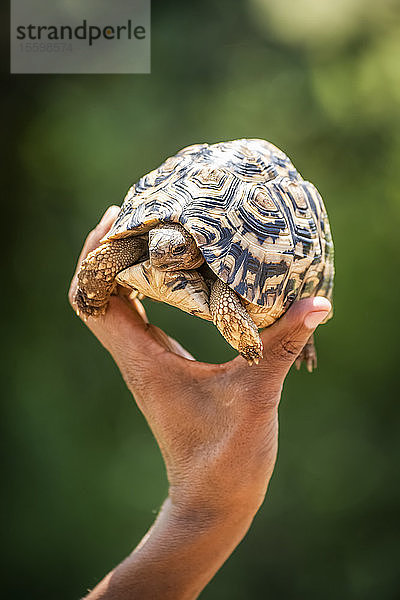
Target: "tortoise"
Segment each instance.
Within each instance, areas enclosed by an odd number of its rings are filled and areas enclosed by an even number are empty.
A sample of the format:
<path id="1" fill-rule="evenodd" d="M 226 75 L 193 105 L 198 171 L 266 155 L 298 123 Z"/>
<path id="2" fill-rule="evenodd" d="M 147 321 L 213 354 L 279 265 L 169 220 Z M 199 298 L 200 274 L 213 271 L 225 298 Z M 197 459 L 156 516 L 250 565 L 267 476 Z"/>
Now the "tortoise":
<path id="1" fill-rule="evenodd" d="M 184 148 L 141 179 L 129 189 L 115 223 L 98 248 L 91 252 L 83 262 L 79 273 L 76 300 L 78 311 L 85 317 L 103 314 L 111 295 L 120 284 L 144 296 L 163 301 L 213 322 L 228 342 L 251 364 L 262 358 L 262 344 L 258 330 L 272 324 L 298 299 L 320 294 L 331 300 L 334 274 L 333 245 L 327 214 L 321 196 L 313 185 L 303 179 L 287 156 L 273 144 L 260 139 L 240 139 L 211 145 L 204 143 Z M 316 364 L 316 355 L 312 337 L 296 363 L 304 360 L 310 372 Z"/>

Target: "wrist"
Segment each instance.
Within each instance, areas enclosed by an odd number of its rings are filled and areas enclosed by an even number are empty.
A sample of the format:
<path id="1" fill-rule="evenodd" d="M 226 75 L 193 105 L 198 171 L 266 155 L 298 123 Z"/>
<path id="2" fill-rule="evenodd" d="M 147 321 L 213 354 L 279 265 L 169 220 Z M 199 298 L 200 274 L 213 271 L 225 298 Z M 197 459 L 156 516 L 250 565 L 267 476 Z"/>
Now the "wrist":
<path id="1" fill-rule="evenodd" d="M 214 528 L 222 526 L 239 527 L 244 524 L 250 523 L 264 501 L 268 483 L 264 481 L 263 484 L 253 488 L 225 490 L 216 489 L 214 494 L 210 491 L 206 494 L 191 487 L 190 490 L 170 487 L 168 501 L 170 515 L 182 526 L 195 529 Z"/>
<path id="2" fill-rule="evenodd" d="M 241 446 L 240 452 L 236 447 L 234 452 L 229 448 L 223 447 L 221 454 L 213 453 L 211 460 L 208 455 L 205 460 L 197 460 L 197 464 L 189 470 L 177 471 L 168 470 L 168 478 L 170 482 L 169 497 L 174 508 L 179 510 L 182 514 L 195 515 L 203 514 L 204 518 L 213 519 L 227 518 L 231 515 L 254 516 L 263 502 L 274 467 L 277 453 L 277 416 L 265 427 L 260 426 L 253 432 L 251 440 Z"/>
<path id="3" fill-rule="evenodd" d="M 252 523 L 257 510 L 250 510 L 242 504 L 233 503 L 229 506 L 216 505 L 212 503 L 203 504 L 199 503 L 184 503 L 174 504 L 169 496 L 163 505 L 164 514 L 176 536 L 184 538 L 188 548 L 203 547 L 204 559 L 208 563 L 209 548 L 213 547 L 214 557 L 221 556 L 226 558 L 245 536 Z"/>

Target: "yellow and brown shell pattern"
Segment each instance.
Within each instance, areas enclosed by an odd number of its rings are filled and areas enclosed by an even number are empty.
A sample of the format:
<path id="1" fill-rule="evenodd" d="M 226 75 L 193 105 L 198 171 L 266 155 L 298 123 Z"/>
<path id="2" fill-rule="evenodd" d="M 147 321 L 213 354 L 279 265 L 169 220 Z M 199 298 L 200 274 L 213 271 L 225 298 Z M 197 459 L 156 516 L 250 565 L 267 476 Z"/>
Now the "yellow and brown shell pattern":
<path id="1" fill-rule="evenodd" d="M 191 233 L 210 268 L 251 306 L 252 312 L 269 313 L 266 325 L 281 315 L 296 298 L 321 295 L 331 299 L 334 272 L 332 239 L 327 214 L 321 197 L 314 185 L 304 180 L 284 153 L 272 144 L 260 139 L 240 139 L 211 145 L 200 144 L 187 147 L 165 161 L 160 167 L 141 178 L 127 193 L 119 215 L 107 238 L 112 239 L 146 232 L 160 222 L 178 222 Z"/>

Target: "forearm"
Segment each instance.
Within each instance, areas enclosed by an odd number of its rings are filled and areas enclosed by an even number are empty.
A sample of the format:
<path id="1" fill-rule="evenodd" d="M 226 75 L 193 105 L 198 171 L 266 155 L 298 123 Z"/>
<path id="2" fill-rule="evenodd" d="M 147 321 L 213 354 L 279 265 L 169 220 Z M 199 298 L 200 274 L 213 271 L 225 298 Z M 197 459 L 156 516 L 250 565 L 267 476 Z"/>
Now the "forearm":
<path id="1" fill-rule="evenodd" d="M 243 506 L 233 506 L 223 511 L 219 508 L 215 510 L 209 507 L 190 509 L 174 506 L 169 498 L 165 502 L 156 522 L 133 553 L 103 579 L 93 591 L 87 596 L 86 600 L 132 600 L 137 598 L 143 600 L 191 600 L 196 598 L 245 535 L 255 514 Z"/>

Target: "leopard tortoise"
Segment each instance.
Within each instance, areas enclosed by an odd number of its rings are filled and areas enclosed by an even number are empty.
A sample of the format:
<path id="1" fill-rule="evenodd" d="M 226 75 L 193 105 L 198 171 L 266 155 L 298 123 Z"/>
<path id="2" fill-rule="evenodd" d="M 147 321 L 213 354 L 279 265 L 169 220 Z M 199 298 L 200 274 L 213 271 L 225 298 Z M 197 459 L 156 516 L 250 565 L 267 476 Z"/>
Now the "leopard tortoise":
<path id="1" fill-rule="evenodd" d="M 304 180 L 284 153 L 269 142 L 259 139 L 240 139 L 211 145 L 201 144 L 189 146 L 168 159 L 158 168 L 143 177 L 129 189 L 115 223 L 99 247 L 87 256 L 78 275 L 77 306 L 81 315 L 96 317 L 104 312 L 110 297 L 119 284 L 148 297 L 165 302 L 213 322 L 228 342 L 251 364 L 262 358 L 262 344 L 258 330 L 270 325 L 283 314 L 296 299 L 319 295 L 331 298 L 334 274 L 332 237 L 326 211 L 321 196 L 311 183 Z M 297 361 L 304 360 L 309 371 L 317 364 L 314 343 L 311 337 Z"/>

